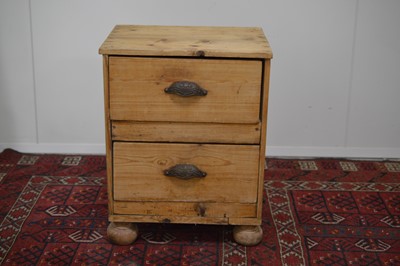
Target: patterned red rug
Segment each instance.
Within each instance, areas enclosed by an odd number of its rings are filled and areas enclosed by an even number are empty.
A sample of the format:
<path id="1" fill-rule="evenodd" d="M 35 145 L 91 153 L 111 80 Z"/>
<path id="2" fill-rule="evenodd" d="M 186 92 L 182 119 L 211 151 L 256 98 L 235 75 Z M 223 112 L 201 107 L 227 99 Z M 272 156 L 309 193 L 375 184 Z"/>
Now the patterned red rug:
<path id="1" fill-rule="evenodd" d="M 391 265 L 400 265 L 400 161 L 385 161 L 379 162 L 324 159 L 320 160 L 297 160 L 267 159 L 263 226 L 264 234 L 263 242 L 255 247 L 242 247 L 232 241 L 231 226 L 214 226 L 141 224 L 139 239 L 132 246 L 114 246 L 106 240 L 107 214 L 105 157 L 99 156 L 21 154 L 9 149 L 0 153 L 0 264 L 5 265 L 199 265 Z"/>

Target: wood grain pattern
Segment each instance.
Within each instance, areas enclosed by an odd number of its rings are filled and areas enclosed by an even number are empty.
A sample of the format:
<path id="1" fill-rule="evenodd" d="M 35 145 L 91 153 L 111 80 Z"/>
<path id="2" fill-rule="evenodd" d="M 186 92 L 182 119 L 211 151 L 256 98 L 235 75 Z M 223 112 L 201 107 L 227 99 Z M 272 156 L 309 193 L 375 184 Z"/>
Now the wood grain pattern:
<path id="1" fill-rule="evenodd" d="M 110 34 L 99 50 L 99 54 L 120 55 L 161 56 L 223 57 L 248 58 L 272 58 L 272 51 L 268 42 L 261 28 L 253 27 L 204 27 L 182 26 L 152 26 L 130 25 L 117 25 Z"/>
<path id="2" fill-rule="evenodd" d="M 157 58 L 110 57 L 110 110 L 111 120 L 157 121 L 192 122 L 233 123 L 259 123 L 260 96 L 262 71 L 262 62 L 247 60 L 214 60 L 192 59 Z M 206 96 L 183 97 L 165 93 L 164 89 L 177 81 L 183 80 L 195 82 L 209 92 Z"/>
<path id="3" fill-rule="evenodd" d="M 173 216 L 151 215 L 136 215 L 133 214 L 129 215 L 109 215 L 109 222 L 123 222 L 146 223 L 171 223 L 192 224 L 229 224 L 229 218 L 221 217 L 209 217 L 187 216 Z"/>
<path id="4" fill-rule="evenodd" d="M 185 123 L 163 122 L 141 122 L 119 121 L 112 121 L 112 136 L 113 140 L 152 142 L 181 142 L 212 143 L 259 144 L 260 140 L 260 123 L 254 124 L 227 124 L 205 123 Z"/>
<path id="5" fill-rule="evenodd" d="M 257 199 L 259 145 L 215 145 L 144 143 L 123 143 L 115 142 L 114 147 L 114 200 L 121 201 L 172 201 L 191 202 L 195 201 L 210 202 L 228 202 L 255 203 Z M 203 171 L 207 172 L 207 176 L 203 178 L 196 178 L 188 180 L 184 180 L 174 177 L 165 177 L 163 171 L 177 164 L 193 164 Z"/>
<path id="6" fill-rule="evenodd" d="M 258 205 L 257 216 L 261 223 L 262 213 L 262 208 L 263 202 L 262 204 L 264 186 L 265 164 L 266 145 L 267 135 L 267 125 L 268 105 L 269 91 L 270 69 L 270 60 L 265 60 L 264 64 L 263 87 L 263 93 L 261 101 L 262 101 L 261 118 L 262 122 L 261 131 L 261 138 L 259 158 L 259 174 L 258 201 Z"/>
<path id="7" fill-rule="evenodd" d="M 125 222 L 148 223 L 178 223 L 201 224 L 219 224 L 242 225 L 261 225 L 261 219 L 257 218 L 241 218 L 231 217 L 233 218 L 225 217 L 204 217 L 184 215 L 183 216 L 173 215 L 136 215 L 132 213 L 130 214 L 114 214 L 109 216 L 109 222 Z"/>
<path id="8" fill-rule="evenodd" d="M 238 217 L 239 218 L 234 217 L 229 219 L 229 224 L 234 225 L 261 225 L 262 223 L 262 218 L 256 218 Z"/>
<path id="9" fill-rule="evenodd" d="M 204 207 L 205 211 L 203 215 L 205 217 L 245 217 L 252 218 L 256 217 L 256 204 L 228 203 L 219 203 L 207 202 L 203 203 L 195 202 L 124 202 L 116 201 L 114 204 L 114 214 L 123 214 L 128 215 L 134 213 L 138 215 L 151 215 L 174 216 L 201 216 L 198 211 L 197 206 L 201 203 Z"/>
<path id="10" fill-rule="evenodd" d="M 108 71 L 109 67 L 108 65 L 109 61 L 109 57 L 105 54 L 103 57 L 103 75 L 104 97 L 104 106 L 105 120 L 106 154 L 107 176 L 107 184 L 113 184 L 112 183 L 113 176 L 112 153 L 112 144 L 110 140 L 111 138 L 111 126 L 109 102 L 109 75 Z M 107 185 L 108 203 L 108 210 L 110 214 L 113 214 L 113 200 L 112 185 Z"/>

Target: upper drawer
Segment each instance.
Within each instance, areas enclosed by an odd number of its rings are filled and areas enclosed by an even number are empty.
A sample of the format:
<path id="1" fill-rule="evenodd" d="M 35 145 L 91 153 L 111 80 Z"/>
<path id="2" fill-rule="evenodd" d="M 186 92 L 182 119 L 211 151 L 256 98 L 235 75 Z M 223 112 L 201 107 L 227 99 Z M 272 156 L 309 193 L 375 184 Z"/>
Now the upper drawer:
<path id="1" fill-rule="evenodd" d="M 110 104 L 110 115 L 112 120 L 159 121 L 197 122 L 240 123 L 258 123 L 259 115 L 262 73 L 262 62 L 257 60 L 228 60 L 206 59 L 162 58 L 116 57 L 112 56 L 109 60 Z M 174 94 L 165 93 L 164 89 L 179 81 L 187 81 L 195 83 L 207 91 L 207 95 L 185 97 Z"/>

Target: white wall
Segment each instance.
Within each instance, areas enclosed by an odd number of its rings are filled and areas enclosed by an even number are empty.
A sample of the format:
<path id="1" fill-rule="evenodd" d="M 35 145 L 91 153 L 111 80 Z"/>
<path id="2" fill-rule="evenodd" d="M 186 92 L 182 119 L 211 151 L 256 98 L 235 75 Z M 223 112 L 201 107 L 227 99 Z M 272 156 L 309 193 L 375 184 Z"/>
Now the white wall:
<path id="1" fill-rule="evenodd" d="M 396 0 L 329 0 L 252 0 L 248 1 L 230 0 L 177 0 L 161 1 L 51 0 L 0 0 L 0 150 L 9 147 L 22 151 L 39 152 L 104 153 L 102 63 L 98 48 L 115 24 L 201 25 L 262 26 L 273 48 L 267 146 L 267 154 L 273 156 L 303 156 L 400 157 L 400 36 L 398 28 L 400 24 L 400 1 Z"/>

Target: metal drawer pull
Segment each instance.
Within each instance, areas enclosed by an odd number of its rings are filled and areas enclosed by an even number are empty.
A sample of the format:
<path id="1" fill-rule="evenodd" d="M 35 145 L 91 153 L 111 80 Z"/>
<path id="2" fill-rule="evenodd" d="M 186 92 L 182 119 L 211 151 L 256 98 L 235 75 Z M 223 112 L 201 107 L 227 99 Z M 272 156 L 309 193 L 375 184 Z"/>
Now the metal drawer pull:
<path id="1" fill-rule="evenodd" d="M 179 81 L 172 83 L 169 87 L 164 89 L 165 93 L 173 94 L 184 97 L 197 96 L 203 96 L 207 95 L 208 91 L 200 87 L 197 83 L 188 81 Z"/>
<path id="2" fill-rule="evenodd" d="M 164 175 L 167 176 L 172 177 L 176 177 L 182 179 L 202 178 L 206 176 L 207 174 L 208 173 L 202 171 L 194 165 L 190 164 L 178 164 L 166 170 L 164 170 Z"/>

